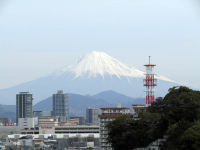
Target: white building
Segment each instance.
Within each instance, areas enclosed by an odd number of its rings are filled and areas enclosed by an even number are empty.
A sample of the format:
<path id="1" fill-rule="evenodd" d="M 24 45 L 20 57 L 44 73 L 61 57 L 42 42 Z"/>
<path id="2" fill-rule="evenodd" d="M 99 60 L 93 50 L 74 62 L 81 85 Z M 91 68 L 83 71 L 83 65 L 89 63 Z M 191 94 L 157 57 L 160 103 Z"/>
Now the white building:
<path id="1" fill-rule="evenodd" d="M 102 149 L 107 150 L 112 150 L 112 149 L 111 145 L 107 143 L 106 139 L 108 135 L 107 136 L 108 131 L 107 131 L 106 127 L 105 127 L 108 122 L 112 121 L 117 118 L 122 116 L 123 115 L 127 115 L 131 117 L 130 110 L 130 108 L 124 107 L 119 107 L 117 108 L 101 108 L 102 113 L 101 114 L 100 116 L 99 114 L 100 122 L 100 145 Z"/>
<path id="2" fill-rule="evenodd" d="M 18 125 L 20 129 L 30 128 L 34 128 L 34 127 L 38 126 L 38 119 L 36 118 L 18 118 Z"/>

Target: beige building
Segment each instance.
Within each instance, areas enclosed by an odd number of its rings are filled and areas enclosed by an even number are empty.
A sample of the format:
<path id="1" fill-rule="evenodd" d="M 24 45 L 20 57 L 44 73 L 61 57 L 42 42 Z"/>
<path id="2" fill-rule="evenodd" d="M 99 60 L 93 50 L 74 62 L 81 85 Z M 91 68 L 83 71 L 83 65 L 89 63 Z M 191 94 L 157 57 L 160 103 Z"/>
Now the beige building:
<path id="1" fill-rule="evenodd" d="M 39 127 L 51 127 L 58 126 L 59 123 L 56 121 L 55 122 L 53 117 L 40 117 L 39 120 Z"/>

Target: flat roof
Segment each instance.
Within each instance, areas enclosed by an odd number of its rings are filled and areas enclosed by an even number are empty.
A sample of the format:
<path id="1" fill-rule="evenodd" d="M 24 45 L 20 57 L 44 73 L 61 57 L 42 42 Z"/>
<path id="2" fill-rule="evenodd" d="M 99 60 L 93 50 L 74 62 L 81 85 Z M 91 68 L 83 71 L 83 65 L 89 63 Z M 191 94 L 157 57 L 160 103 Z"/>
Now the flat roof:
<path id="1" fill-rule="evenodd" d="M 128 107 L 119 107 L 121 108 L 118 107 L 114 108 L 99 108 L 103 110 L 110 109 L 131 109 Z"/>
<path id="2" fill-rule="evenodd" d="M 65 133 L 61 134 L 28 134 L 34 138 L 32 139 L 41 139 L 39 140 L 44 139 L 40 137 L 43 136 L 45 137 L 43 138 L 48 138 L 48 137 L 56 135 L 57 140 L 58 139 L 61 139 L 65 137 L 63 136 L 69 136 L 69 138 L 74 137 L 80 136 L 83 137 L 94 136 L 96 138 L 100 138 L 100 133 Z M 11 134 L 13 135 L 8 135 L 8 138 L 15 138 L 16 135 L 20 137 L 19 138 L 26 136 L 27 135 L 21 134 Z"/>

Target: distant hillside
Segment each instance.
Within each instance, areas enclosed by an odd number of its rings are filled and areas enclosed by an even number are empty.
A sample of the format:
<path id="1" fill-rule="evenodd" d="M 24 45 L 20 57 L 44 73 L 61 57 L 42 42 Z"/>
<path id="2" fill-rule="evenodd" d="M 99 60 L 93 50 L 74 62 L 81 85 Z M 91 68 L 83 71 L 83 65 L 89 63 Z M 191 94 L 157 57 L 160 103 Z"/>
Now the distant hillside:
<path id="1" fill-rule="evenodd" d="M 69 98 L 69 110 L 70 116 L 85 116 L 86 110 L 86 108 L 90 107 L 93 108 L 112 107 L 116 107 L 119 102 L 122 106 L 123 107 L 131 107 L 132 104 L 143 104 L 145 103 L 145 99 L 143 98 L 134 98 L 126 96 L 122 94 L 118 93 L 114 91 L 105 91 L 103 92 L 102 92 L 93 96 L 88 95 L 72 94 L 73 93 L 68 94 Z M 13 121 L 15 121 L 16 115 L 16 106 L 14 105 L 0 105 L 0 117 L 5 117 L 9 118 Z M 34 105 L 34 110 L 52 110 L 53 106 L 52 105 L 52 97 L 48 97 L 48 98 L 41 101 Z"/>
<path id="2" fill-rule="evenodd" d="M 111 105 L 107 103 L 103 100 L 100 100 L 93 98 L 89 96 L 84 96 L 77 94 L 68 94 L 69 98 L 69 107 L 70 115 L 73 116 L 84 116 L 85 114 L 85 109 L 88 107 L 93 107 L 98 108 L 102 107 L 105 103 L 109 105 L 107 106 L 111 106 Z M 53 106 L 52 105 L 52 97 L 50 97 L 40 102 L 35 105 L 34 106 L 34 110 L 52 110 Z"/>
<path id="3" fill-rule="evenodd" d="M 1 104 L 15 104 L 16 94 L 23 91 L 30 91 L 35 98 L 33 103 L 35 104 L 45 99 L 49 96 L 56 92 L 58 89 L 62 89 L 67 92 L 70 91 L 70 93 L 78 93 L 82 95 L 87 95 L 85 94 L 93 95 L 101 92 L 110 90 L 118 92 L 131 97 L 144 97 L 145 95 L 143 83 L 143 79 L 145 78 L 145 72 L 139 70 L 134 67 L 130 67 L 116 59 L 103 52 L 94 51 L 84 56 L 73 65 L 66 66 L 46 76 L 27 82 L 5 89 L 0 89 L 0 96 Z M 156 76 L 158 88 L 155 88 L 157 96 L 163 97 L 167 93 L 169 88 L 179 85 L 175 82 L 163 76 L 157 74 Z"/>
<path id="4" fill-rule="evenodd" d="M 86 95 L 86 96 L 81 95 L 77 94 L 68 94 L 69 96 L 69 108 L 70 116 L 85 116 L 86 108 L 89 107 L 95 108 L 108 107 L 116 107 L 118 102 L 119 103 L 125 107 L 131 107 L 132 104 L 143 104 L 145 103 L 145 99 L 143 98 L 132 98 L 116 92 L 112 91 L 104 91 L 106 92 L 102 92 L 93 96 Z M 35 105 L 34 106 L 34 110 L 52 110 L 53 106 L 52 105 L 52 97 L 50 97 L 46 99 L 41 101 Z"/>
<path id="5" fill-rule="evenodd" d="M 134 103 L 135 104 L 141 104 L 145 103 L 144 98 L 134 98 L 127 96 L 124 95 L 111 90 L 107 91 L 105 91 L 100 93 L 93 96 L 92 96 L 93 98 L 105 100 L 107 102 L 113 104 L 119 103 L 123 105 L 129 105 Z"/>
<path id="6" fill-rule="evenodd" d="M 0 103 L 0 117 L 3 118 L 5 117 L 11 119 L 14 123 L 16 119 L 16 106 L 14 105 L 1 105 Z"/>

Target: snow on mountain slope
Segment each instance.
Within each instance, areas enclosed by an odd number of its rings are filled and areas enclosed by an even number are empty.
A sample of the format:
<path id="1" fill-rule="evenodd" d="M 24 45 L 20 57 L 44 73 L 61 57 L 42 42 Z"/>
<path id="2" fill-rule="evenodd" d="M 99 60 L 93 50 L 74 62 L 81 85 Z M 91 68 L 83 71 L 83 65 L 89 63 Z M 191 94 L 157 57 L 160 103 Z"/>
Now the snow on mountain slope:
<path id="1" fill-rule="evenodd" d="M 88 77 L 95 77 L 99 75 L 103 77 L 105 76 L 103 75 L 117 76 L 118 78 L 123 77 L 131 77 L 135 78 L 140 77 L 144 77 L 144 72 L 137 69 L 133 67 L 129 67 L 118 60 L 117 59 L 110 56 L 104 52 L 93 51 L 78 61 L 76 65 L 64 67 L 57 75 L 61 75 L 64 73 L 68 72 L 72 72 L 75 76 L 75 79 L 84 75 L 88 75 Z M 156 77 L 159 79 L 171 82 L 173 82 L 173 81 L 163 76 L 157 75 Z"/>
<path id="2" fill-rule="evenodd" d="M 59 89 L 62 89 L 66 92 L 75 93 L 84 95 L 89 94 L 93 95 L 100 92 L 112 90 L 113 91 L 118 92 L 130 97 L 145 97 L 143 82 L 144 76 L 145 73 L 141 71 L 134 68 L 130 68 L 116 59 L 111 57 L 105 53 L 95 51 L 82 58 L 77 64 L 70 67 L 66 67 L 59 71 L 44 77 L 39 78 L 28 82 L 26 82 L 10 88 L 0 90 L 0 97 L 2 104 L 15 104 L 16 100 L 15 95 L 20 92 L 24 91 L 28 91 L 34 95 L 34 104 L 47 97 L 48 97 L 54 93 Z M 159 79 L 157 84 L 159 88 L 156 88 L 156 96 L 163 96 L 167 93 L 168 89 L 178 84 L 166 78 L 158 75 L 156 79 Z"/>
<path id="3" fill-rule="evenodd" d="M 62 73 L 63 72 L 69 71 L 75 74 L 75 78 L 79 77 L 88 73 L 89 77 L 97 77 L 95 76 L 100 75 L 103 77 L 105 74 L 114 75 L 120 78 L 120 76 L 133 77 L 140 77 L 144 76 L 144 73 L 134 68 L 130 68 L 116 59 L 110 56 L 103 52 L 100 52 L 94 51 L 88 54 L 76 64 L 77 65 L 67 67 L 62 69 Z"/>

